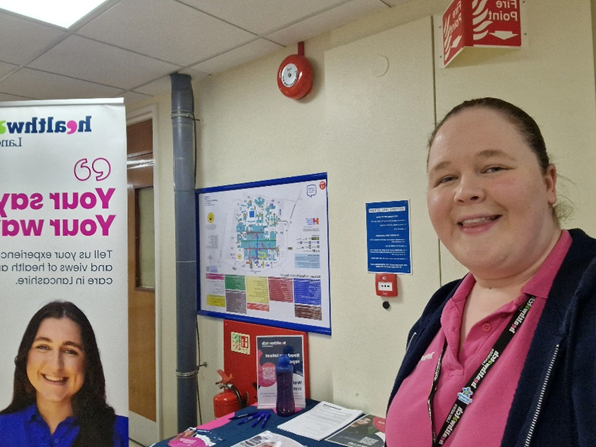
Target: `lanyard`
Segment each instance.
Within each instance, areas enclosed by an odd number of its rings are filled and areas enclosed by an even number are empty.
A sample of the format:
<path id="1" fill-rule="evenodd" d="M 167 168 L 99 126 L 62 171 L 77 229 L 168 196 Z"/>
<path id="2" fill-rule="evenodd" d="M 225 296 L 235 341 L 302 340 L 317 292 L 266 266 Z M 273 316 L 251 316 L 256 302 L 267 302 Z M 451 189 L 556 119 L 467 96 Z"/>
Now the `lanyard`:
<path id="1" fill-rule="evenodd" d="M 484 378 L 500 357 L 507 346 L 524 321 L 535 300 L 535 296 L 529 296 L 527 301 L 520 305 L 484 360 L 457 396 L 454 404 L 437 436 L 433 428 L 432 405 L 433 399 L 437 390 L 443 357 L 445 353 L 447 345 L 446 339 L 442 351 L 439 357 L 433 378 L 433 382 L 430 394 L 428 398 L 428 408 L 431 424 L 431 428 L 433 436 L 433 447 L 444 445 L 447 439 L 452 433 L 467 407 L 471 404 L 473 400 L 471 396 L 477 391 Z"/>

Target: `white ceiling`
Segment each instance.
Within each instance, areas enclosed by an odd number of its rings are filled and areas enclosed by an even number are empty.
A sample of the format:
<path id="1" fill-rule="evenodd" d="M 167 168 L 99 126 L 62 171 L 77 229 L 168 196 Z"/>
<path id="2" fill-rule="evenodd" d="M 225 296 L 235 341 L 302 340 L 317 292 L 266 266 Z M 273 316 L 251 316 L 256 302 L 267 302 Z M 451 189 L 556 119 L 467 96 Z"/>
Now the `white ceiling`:
<path id="1" fill-rule="evenodd" d="M 197 80 L 222 71 L 331 30 L 378 10 L 391 7 L 411 0 L 110 0 L 67 30 L 0 10 L 0 101 L 36 99 L 55 99 L 124 97 L 128 105 L 168 91 L 170 86 L 169 74 L 177 72 L 188 74 Z"/>

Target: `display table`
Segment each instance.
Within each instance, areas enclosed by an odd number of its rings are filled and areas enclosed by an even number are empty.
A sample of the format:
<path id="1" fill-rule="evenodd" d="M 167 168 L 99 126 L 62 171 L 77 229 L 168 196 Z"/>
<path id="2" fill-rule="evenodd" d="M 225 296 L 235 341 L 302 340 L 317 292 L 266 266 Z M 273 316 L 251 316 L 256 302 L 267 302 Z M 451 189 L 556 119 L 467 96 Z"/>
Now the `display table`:
<path id="1" fill-rule="evenodd" d="M 310 447 L 338 447 L 338 444 L 325 441 L 316 441 L 312 439 L 304 437 L 276 428 L 281 424 L 300 414 L 303 410 L 290 417 L 281 417 L 271 410 L 272 414 L 263 429 L 260 424 L 252 428 L 250 422 L 238 426 L 239 420 L 230 420 L 231 416 L 258 411 L 254 405 L 240 410 L 234 414 L 232 413 L 200 426 L 198 428 L 211 431 L 224 440 L 217 443 L 215 447 L 230 447 L 235 444 L 266 430 L 291 438 L 304 445 Z M 152 445 L 152 447 L 168 447 L 168 441 L 174 438 L 169 438 Z M 306 399 L 307 404 L 305 410 L 309 410 L 320 402 L 310 399 Z"/>

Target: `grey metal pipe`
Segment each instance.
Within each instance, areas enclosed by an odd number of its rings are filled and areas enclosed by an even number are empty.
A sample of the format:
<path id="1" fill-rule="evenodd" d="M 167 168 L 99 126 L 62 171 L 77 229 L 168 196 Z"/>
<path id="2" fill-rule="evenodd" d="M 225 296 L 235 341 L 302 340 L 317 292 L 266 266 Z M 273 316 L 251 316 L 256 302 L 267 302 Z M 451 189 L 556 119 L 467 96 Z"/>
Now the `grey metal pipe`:
<path id="1" fill-rule="evenodd" d="M 197 425 L 197 386 L 196 325 L 197 305 L 196 262 L 195 183 L 194 109 L 194 100 L 190 75 L 171 74 L 172 124 L 173 134 L 174 168 L 175 221 L 176 254 L 177 352 L 177 411 L 178 431 L 181 432 L 189 427 Z"/>

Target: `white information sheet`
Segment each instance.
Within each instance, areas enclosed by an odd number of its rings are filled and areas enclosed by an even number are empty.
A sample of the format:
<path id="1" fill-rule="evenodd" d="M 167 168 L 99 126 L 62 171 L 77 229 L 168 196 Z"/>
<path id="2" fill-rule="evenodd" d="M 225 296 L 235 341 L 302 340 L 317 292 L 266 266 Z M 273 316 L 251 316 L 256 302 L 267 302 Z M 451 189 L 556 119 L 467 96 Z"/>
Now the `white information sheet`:
<path id="1" fill-rule="evenodd" d="M 331 435 L 344 427 L 364 413 L 361 410 L 349 409 L 323 401 L 310 410 L 278 426 L 278 428 L 292 433 L 319 441 Z"/>

